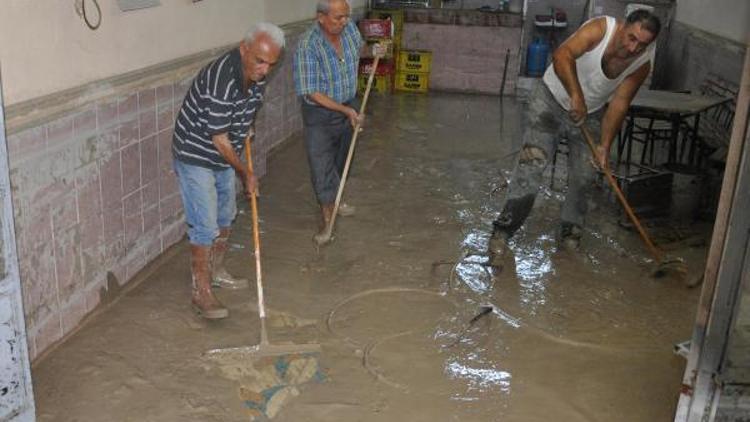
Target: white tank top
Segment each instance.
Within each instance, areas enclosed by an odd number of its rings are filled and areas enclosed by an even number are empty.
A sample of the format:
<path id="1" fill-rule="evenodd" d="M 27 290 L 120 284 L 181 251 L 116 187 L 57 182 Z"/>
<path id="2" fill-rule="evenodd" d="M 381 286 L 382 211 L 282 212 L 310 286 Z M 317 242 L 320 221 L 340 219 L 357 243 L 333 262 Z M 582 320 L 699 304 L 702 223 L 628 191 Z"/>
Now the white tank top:
<path id="1" fill-rule="evenodd" d="M 637 70 L 640 66 L 649 61 L 653 64 L 655 43 L 653 43 L 638 57 L 615 79 L 611 79 L 606 76 L 602 68 L 602 61 L 603 55 L 616 29 L 616 18 L 605 16 L 607 28 L 604 37 L 594 49 L 584 54 L 576 60 L 576 68 L 579 81 L 589 113 L 595 112 L 607 103 L 619 84 L 628 76 Z M 570 109 L 570 97 L 556 73 L 551 63 L 544 73 L 543 80 L 556 100 L 566 110 Z"/>

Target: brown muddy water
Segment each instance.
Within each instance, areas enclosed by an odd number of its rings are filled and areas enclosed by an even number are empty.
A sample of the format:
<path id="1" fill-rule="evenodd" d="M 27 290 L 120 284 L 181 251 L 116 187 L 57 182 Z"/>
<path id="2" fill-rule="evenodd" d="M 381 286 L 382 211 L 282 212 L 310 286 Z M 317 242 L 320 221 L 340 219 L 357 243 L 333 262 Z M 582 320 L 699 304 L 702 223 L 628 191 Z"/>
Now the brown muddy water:
<path id="1" fill-rule="evenodd" d="M 161 257 L 117 303 L 95 317 L 33 368 L 39 421 L 247 421 L 258 415 L 280 421 L 671 421 L 685 361 L 672 353 L 673 344 L 689 338 L 699 292 L 673 279 L 649 279 L 651 265 L 636 235 L 617 226 L 616 207 L 608 202 L 604 188 L 593 205 L 580 253 L 559 252 L 556 238 L 564 178 L 543 191 L 527 224 L 512 242 L 516 265 L 497 273 L 483 265 L 491 226 L 519 145 L 519 105 L 487 96 L 444 95 L 420 96 L 401 95 L 372 99 L 367 128 L 360 140 L 344 200 L 358 208 L 356 216 L 338 219 L 333 243 L 317 251 L 311 239 L 318 219 L 301 138 L 296 138 L 274 155 L 262 183 L 260 203 L 264 270 L 271 342 L 321 343 L 320 356 L 295 356 L 283 362 L 267 360 L 210 360 L 201 356 L 208 349 L 257 344 L 259 331 L 254 290 L 219 291 L 218 296 L 230 309 L 230 319 L 208 323 L 194 316 L 189 307 L 189 256 L 186 241 Z M 228 268 L 254 280 L 249 214 L 246 206 L 235 223 Z M 692 243 L 673 252 L 686 258 L 692 272 L 700 272 L 705 249 Z"/>

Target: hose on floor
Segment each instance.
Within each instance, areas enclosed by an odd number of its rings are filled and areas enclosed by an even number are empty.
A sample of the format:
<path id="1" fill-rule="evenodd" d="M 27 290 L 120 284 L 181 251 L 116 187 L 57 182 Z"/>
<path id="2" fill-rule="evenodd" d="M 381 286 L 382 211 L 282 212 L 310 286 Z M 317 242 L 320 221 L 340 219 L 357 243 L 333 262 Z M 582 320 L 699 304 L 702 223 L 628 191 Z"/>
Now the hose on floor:
<path id="1" fill-rule="evenodd" d="M 85 22 L 89 29 L 93 30 L 97 30 L 101 24 L 102 20 L 102 16 L 101 9 L 98 3 L 98 0 L 91 0 L 96 8 L 98 17 L 98 19 L 95 25 L 91 23 L 87 14 L 86 9 L 86 0 L 82 0 L 81 5 L 82 12 L 82 16 Z"/>

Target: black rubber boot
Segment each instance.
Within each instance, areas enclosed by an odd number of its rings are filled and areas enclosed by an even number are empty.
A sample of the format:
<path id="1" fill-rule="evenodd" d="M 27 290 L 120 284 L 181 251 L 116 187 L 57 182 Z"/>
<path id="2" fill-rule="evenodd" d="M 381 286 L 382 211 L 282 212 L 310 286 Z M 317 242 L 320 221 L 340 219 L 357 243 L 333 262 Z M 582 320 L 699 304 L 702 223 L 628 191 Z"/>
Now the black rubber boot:
<path id="1" fill-rule="evenodd" d="M 559 243 L 561 248 L 568 251 L 575 252 L 579 250 L 580 248 L 581 237 L 583 232 L 582 227 L 576 224 L 567 222 L 562 222 L 561 225 L 560 238 Z"/>

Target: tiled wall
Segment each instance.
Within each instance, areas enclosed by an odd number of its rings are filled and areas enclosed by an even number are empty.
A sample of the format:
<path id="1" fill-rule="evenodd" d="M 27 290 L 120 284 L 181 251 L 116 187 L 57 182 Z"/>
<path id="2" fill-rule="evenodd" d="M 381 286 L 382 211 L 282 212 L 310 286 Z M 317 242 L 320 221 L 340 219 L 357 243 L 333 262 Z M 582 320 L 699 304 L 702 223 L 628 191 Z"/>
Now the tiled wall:
<path id="1" fill-rule="evenodd" d="M 98 306 L 111 288 L 127 283 L 148 263 L 183 237 L 185 230 L 180 196 L 172 167 L 171 145 L 174 120 L 195 71 L 184 77 L 185 72 L 172 69 L 156 77 L 160 82 L 136 88 L 114 89 L 119 93 L 79 105 L 55 117 L 24 124 L 23 130 L 8 126 L 9 156 L 19 260 L 30 354 L 32 359 L 75 328 L 83 317 Z M 298 100 L 294 94 L 291 70 L 292 56 L 301 27 L 289 29 L 284 58 L 269 79 L 264 105 L 257 117 L 254 163 L 259 176 L 266 172 L 266 159 L 271 149 L 300 130 L 302 126 Z M 113 90 L 109 85 L 100 83 L 91 86 L 92 90 Z M 54 108 L 55 97 L 51 95 L 45 107 Z"/>
<path id="2" fill-rule="evenodd" d="M 518 55 L 520 47 L 521 27 L 445 25 L 437 24 L 405 23 L 402 44 L 403 49 L 429 50 L 433 52 L 432 68 L 429 81 L 431 91 L 435 90 L 489 94 L 499 94 L 505 62 L 506 52 L 510 51 L 504 90 L 505 95 L 513 95 L 518 77 Z"/>
<path id="3" fill-rule="evenodd" d="M 693 92 L 700 92 L 700 87 L 707 78 L 711 78 L 726 81 L 736 86 L 740 85 L 744 55 L 747 46 L 716 35 L 711 34 L 675 20 L 666 35 L 668 48 L 662 50 L 657 59 L 655 74 L 661 88 L 673 90 L 689 90 Z"/>

